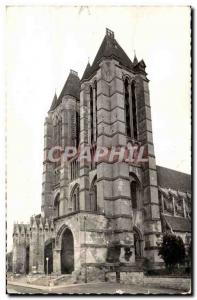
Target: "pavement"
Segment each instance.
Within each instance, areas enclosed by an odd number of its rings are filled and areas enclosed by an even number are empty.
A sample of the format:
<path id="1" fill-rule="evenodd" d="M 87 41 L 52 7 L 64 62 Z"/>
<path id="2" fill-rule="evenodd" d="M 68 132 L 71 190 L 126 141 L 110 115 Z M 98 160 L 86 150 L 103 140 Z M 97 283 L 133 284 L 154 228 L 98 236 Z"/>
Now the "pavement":
<path id="1" fill-rule="evenodd" d="M 119 295 L 124 294 L 164 294 L 179 295 L 183 293 L 179 290 L 176 290 L 164 288 L 149 287 L 141 285 L 127 284 L 113 283 L 99 282 L 76 284 L 72 284 L 64 286 L 55 286 L 51 287 L 41 286 L 37 286 L 29 284 L 21 283 L 11 281 L 7 283 L 7 293 L 10 294 L 115 294 Z"/>

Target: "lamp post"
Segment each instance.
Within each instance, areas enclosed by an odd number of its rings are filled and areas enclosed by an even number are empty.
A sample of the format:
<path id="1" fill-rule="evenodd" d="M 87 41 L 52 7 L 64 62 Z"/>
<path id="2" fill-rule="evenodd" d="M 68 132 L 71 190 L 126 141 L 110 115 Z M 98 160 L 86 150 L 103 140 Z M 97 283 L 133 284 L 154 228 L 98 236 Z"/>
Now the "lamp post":
<path id="1" fill-rule="evenodd" d="M 49 267 L 48 269 L 49 265 L 48 267 L 49 262 L 49 258 L 47 256 L 46 258 L 46 265 L 47 277 L 48 279 L 48 275 Z M 49 281 L 48 284 L 49 286 Z"/>
<path id="2" fill-rule="evenodd" d="M 85 275 L 84 282 L 87 283 L 87 272 L 86 257 L 86 218 L 84 215 L 84 244 L 85 250 L 84 248 L 85 252 L 84 255 L 85 257 L 84 256 L 85 266 Z"/>

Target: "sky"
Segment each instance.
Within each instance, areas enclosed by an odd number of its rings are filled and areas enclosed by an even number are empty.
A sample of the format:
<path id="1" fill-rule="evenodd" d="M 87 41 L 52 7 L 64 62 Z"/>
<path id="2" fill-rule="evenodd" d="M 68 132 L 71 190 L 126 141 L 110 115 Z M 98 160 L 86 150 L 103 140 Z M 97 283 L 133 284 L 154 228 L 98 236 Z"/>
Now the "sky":
<path id="1" fill-rule="evenodd" d="M 153 136 L 157 164 L 166 167 L 187 173 L 191 173 L 191 148 L 190 83 L 190 11 L 188 7 L 83 7 L 46 6 L 21 7 L 7 7 L 6 16 L 6 33 L 5 47 L 6 59 L 5 63 L 6 79 L 7 127 L 7 217 L 8 251 L 12 246 L 12 230 L 14 221 L 23 222 L 28 222 L 31 215 L 39 213 L 41 204 L 42 168 L 44 141 L 44 120 L 50 107 L 55 92 L 59 95 L 71 68 L 77 72 L 81 78 L 88 60 L 92 63 L 105 34 L 106 27 L 114 31 L 116 40 L 132 60 L 135 52 L 139 60 L 143 58 L 146 64 L 148 73 L 152 114 Z"/>

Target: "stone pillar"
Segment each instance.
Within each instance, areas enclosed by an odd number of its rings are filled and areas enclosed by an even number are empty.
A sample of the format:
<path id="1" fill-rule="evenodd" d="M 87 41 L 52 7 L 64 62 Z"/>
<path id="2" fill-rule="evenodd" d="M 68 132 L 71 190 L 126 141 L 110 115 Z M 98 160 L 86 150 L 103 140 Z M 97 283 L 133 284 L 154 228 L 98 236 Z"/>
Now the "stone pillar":
<path id="1" fill-rule="evenodd" d="M 62 146 L 64 150 L 68 146 L 75 146 L 76 136 L 76 99 L 70 96 L 65 96 L 62 101 Z M 60 175 L 60 208 L 61 216 L 70 212 L 69 207 L 69 194 L 68 194 L 70 178 L 69 180 L 69 162 L 65 161 L 64 156 L 63 154 L 62 157 Z"/>
<path id="2" fill-rule="evenodd" d="M 94 83 L 93 88 L 93 127 L 92 131 L 93 130 L 94 141 L 96 144 L 96 125 L 97 127 L 96 120 L 96 113 L 97 115 L 96 106 L 96 88 Z"/>
<path id="3" fill-rule="evenodd" d="M 89 86 L 88 84 L 82 84 L 81 88 L 80 97 L 80 150 L 83 151 L 83 149 L 87 146 L 89 146 L 88 141 L 88 101 L 90 101 Z M 86 159 L 82 159 L 81 161 L 80 159 L 80 210 L 90 210 L 89 187 L 89 175 L 90 163 Z"/>
<path id="4" fill-rule="evenodd" d="M 33 267 L 37 268 L 34 270 L 38 271 L 38 257 L 37 259 L 38 253 L 38 234 L 37 225 L 35 219 L 36 218 L 33 218 L 31 226 L 31 235 L 30 240 L 29 257 L 29 272 L 32 273 Z"/>
<path id="5" fill-rule="evenodd" d="M 45 245 L 44 240 L 44 230 L 43 226 L 41 222 L 41 219 L 40 221 L 40 225 L 38 229 L 38 240 L 37 249 L 38 247 L 37 257 L 38 271 L 39 273 L 43 273 L 44 275 L 44 249 Z"/>
<path id="6" fill-rule="evenodd" d="M 52 197 L 52 193 L 53 175 L 54 177 L 53 170 L 53 162 L 49 161 L 48 156 L 49 151 L 53 145 L 52 138 L 53 133 L 53 129 L 51 116 L 49 113 L 49 116 L 45 119 L 44 130 L 44 152 L 43 171 L 42 192 L 42 204 L 41 209 L 43 214 L 47 217 L 53 215 L 53 211 L 52 202 L 53 201 Z"/>
<path id="7" fill-rule="evenodd" d="M 53 273 L 55 274 L 59 274 L 57 275 L 61 274 L 61 249 L 59 248 L 54 248 L 53 251 Z"/>
<path id="8" fill-rule="evenodd" d="M 110 162 L 104 160 L 99 162 L 97 168 L 97 176 L 98 202 L 104 204 L 104 208 L 105 214 L 108 220 L 108 232 L 107 232 L 109 247 L 109 252 L 116 251 L 118 256 L 118 249 L 120 249 L 119 262 L 125 262 L 125 248 L 133 248 L 133 231 L 132 216 L 129 181 L 129 170 L 128 165 L 124 162 L 118 162 L 115 159 Z M 125 117 L 123 85 L 122 75 L 119 68 L 116 67 L 117 62 L 113 61 L 104 61 L 100 64 L 101 68 L 97 84 L 97 102 L 98 124 L 98 135 L 97 142 L 98 146 L 108 147 L 111 151 L 114 146 L 114 151 L 118 151 L 115 147 L 119 145 L 122 146 L 126 146 L 125 123 Z M 130 264 L 134 259 L 133 254 L 128 261 Z"/>
<path id="9" fill-rule="evenodd" d="M 13 251 L 12 249 L 13 255 L 12 259 L 13 271 L 15 273 L 25 273 L 26 269 L 26 251 L 25 236 L 22 236 L 21 233 L 19 226 L 21 227 L 24 225 L 20 224 L 21 225 L 17 224 L 14 225 L 13 240 Z"/>
<path id="10" fill-rule="evenodd" d="M 136 86 L 137 115 L 138 117 L 138 132 L 139 140 L 145 148 L 147 156 L 148 161 L 142 165 L 143 167 L 143 178 L 144 200 L 143 207 L 144 205 L 144 224 L 145 246 L 145 256 L 150 259 L 154 262 L 158 262 L 162 260 L 158 255 L 158 248 L 157 241 L 160 237 L 162 232 L 161 227 L 161 223 L 160 214 L 158 193 L 157 174 L 155 157 L 153 141 L 152 130 L 151 111 L 149 94 L 148 81 L 144 75 L 135 76 Z"/>

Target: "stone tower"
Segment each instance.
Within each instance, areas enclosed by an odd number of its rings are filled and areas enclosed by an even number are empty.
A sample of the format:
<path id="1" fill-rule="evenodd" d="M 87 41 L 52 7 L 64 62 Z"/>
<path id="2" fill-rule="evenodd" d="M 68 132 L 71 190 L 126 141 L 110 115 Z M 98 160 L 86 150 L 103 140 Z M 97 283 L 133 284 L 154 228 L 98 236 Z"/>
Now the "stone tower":
<path id="1" fill-rule="evenodd" d="M 77 72 L 71 70 L 59 98 L 55 95 L 47 117 L 45 121 L 42 195 L 41 216 L 34 217 L 30 224 L 30 232 L 26 242 L 29 246 L 29 270 L 32 271 L 32 266 L 36 267 L 38 272 L 44 272 L 46 268 L 46 257 L 50 259 L 50 271 L 56 274 L 78 272 L 85 275 L 88 271 L 89 276 L 98 275 L 103 270 L 114 269 L 119 271 L 125 268 L 133 271 L 143 257 L 149 258 L 155 265 L 161 261 L 158 255 L 158 242 L 161 237 L 161 223 L 158 193 L 157 175 L 152 134 L 151 114 L 147 74 L 145 70 L 146 66 L 143 60 L 138 61 L 135 55 L 133 63 L 116 40 L 113 32 L 108 29 L 92 65 L 88 64 L 80 81 Z M 139 149 L 143 147 L 146 161 L 118 161 L 121 146 L 129 148 L 129 144 Z M 98 162 L 86 160 L 85 156 L 79 159 L 79 154 L 87 147 L 93 157 L 105 148 L 109 149 L 113 159 L 108 159 L 100 154 Z M 70 160 L 65 160 L 63 154 L 64 148 L 74 146 L 78 149 Z M 19 248 L 14 246 L 15 254 Z M 21 239 L 21 248 L 25 247 Z"/>

